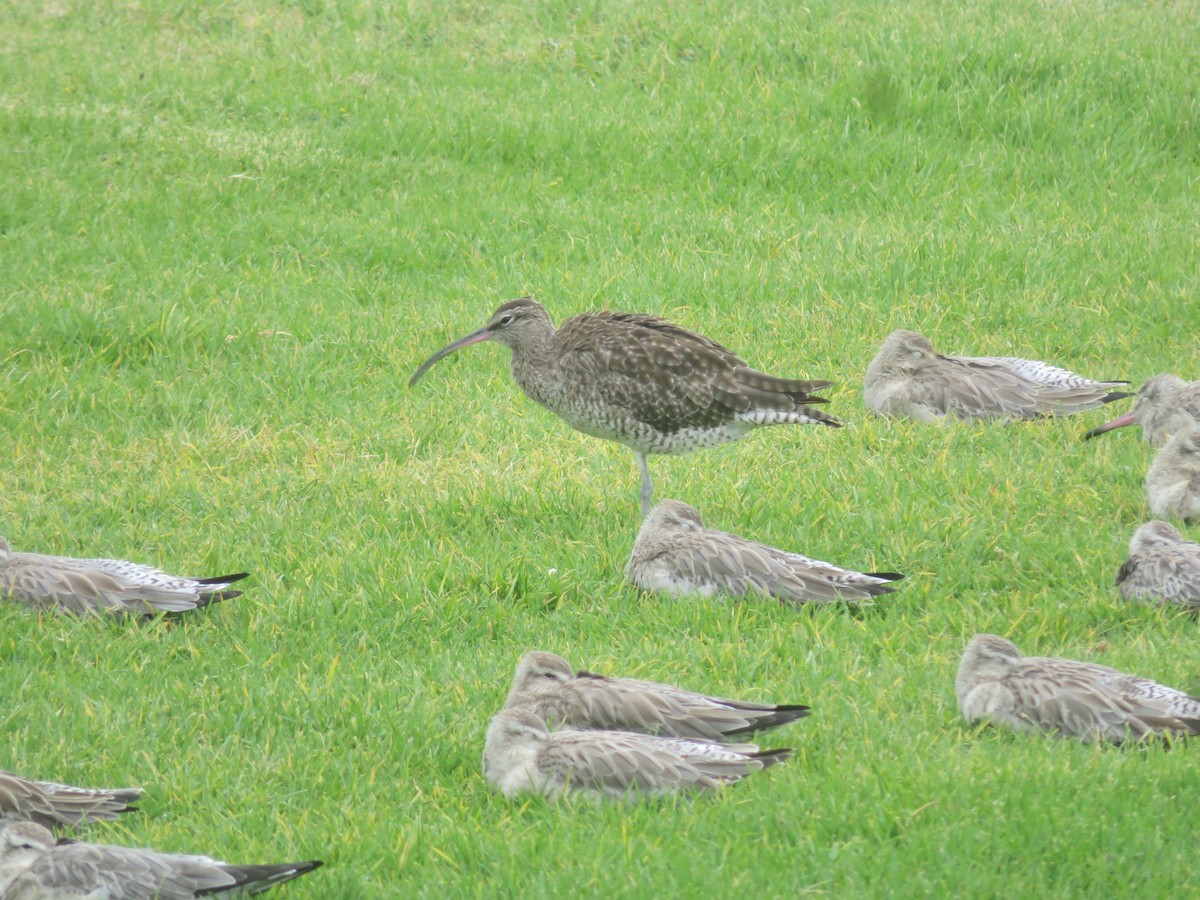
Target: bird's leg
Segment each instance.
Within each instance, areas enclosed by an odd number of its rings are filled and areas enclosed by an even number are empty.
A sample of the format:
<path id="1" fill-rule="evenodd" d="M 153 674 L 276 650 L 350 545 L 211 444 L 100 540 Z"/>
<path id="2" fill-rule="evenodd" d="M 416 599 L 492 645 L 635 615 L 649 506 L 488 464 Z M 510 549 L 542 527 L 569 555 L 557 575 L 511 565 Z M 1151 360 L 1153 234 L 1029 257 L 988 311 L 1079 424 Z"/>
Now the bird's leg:
<path id="1" fill-rule="evenodd" d="M 642 480 L 640 493 L 641 507 L 641 514 L 643 519 L 647 516 L 651 508 L 653 493 L 653 486 L 645 454 L 639 452 L 635 452 L 636 457 L 642 474 Z"/>

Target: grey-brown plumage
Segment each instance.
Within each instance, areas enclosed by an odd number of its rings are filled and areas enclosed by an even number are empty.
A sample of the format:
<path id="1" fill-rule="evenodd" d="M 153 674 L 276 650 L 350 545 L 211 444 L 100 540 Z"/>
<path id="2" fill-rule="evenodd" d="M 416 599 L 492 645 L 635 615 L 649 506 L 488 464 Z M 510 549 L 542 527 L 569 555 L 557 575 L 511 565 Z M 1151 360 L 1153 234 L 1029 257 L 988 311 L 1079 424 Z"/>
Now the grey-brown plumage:
<path id="1" fill-rule="evenodd" d="M 1116 583 L 1122 595 L 1127 599 L 1148 602 L 1154 601 L 1200 609 L 1200 544 L 1185 539 L 1176 528 L 1167 522 L 1156 520 L 1140 525 L 1130 540 L 1129 554 L 1117 571 Z"/>
<path id="2" fill-rule="evenodd" d="M 205 857 L 161 853 L 156 851 L 90 843 L 55 840 L 48 830 L 32 822 L 11 823 L 0 830 L 0 896 L 8 900 L 186 900 L 197 897 L 232 897 L 258 894 L 321 866 L 321 861 L 262 865 L 231 865 Z"/>
<path id="3" fill-rule="evenodd" d="M 1156 454 L 1147 475 L 1146 486 L 1150 510 L 1156 517 L 1189 520 L 1200 518 L 1200 431 L 1190 430 L 1177 433 L 1168 440 Z"/>
<path id="4" fill-rule="evenodd" d="M 0 770 L 0 822 L 26 820 L 54 829 L 77 825 L 84 822 L 115 819 L 119 814 L 135 810 L 130 804 L 138 800 L 143 792 L 141 788 L 83 788 L 45 781 L 34 781 L 13 773 Z"/>
<path id="5" fill-rule="evenodd" d="M 866 407 L 883 416 L 930 422 L 951 416 L 961 419 L 1010 420 L 1067 415 L 1095 408 L 1131 394 L 1113 390 L 1127 381 L 1095 381 L 1040 361 L 1008 357 L 956 357 L 937 354 L 928 339 L 912 331 L 896 330 L 889 335 L 866 370 L 864 397 Z"/>
<path id="6" fill-rule="evenodd" d="M 726 744 L 692 738 L 662 737 L 624 731 L 549 731 L 542 719 L 529 709 L 519 707 L 500 710 L 488 728 L 483 760 L 484 778 L 508 798 L 521 793 L 538 793 L 553 797 L 570 792 L 599 797 L 633 797 L 714 789 L 788 758 L 793 751 L 786 749 L 761 751 L 753 744 Z"/>
<path id="7" fill-rule="evenodd" d="M 527 395 L 584 433 L 623 444 L 634 451 L 642 474 L 642 515 L 650 508 L 653 488 L 645 458 L 647 454 L 679 454 L 740 439 L 756 427 L 781 424 L 816 424 L 839 427 L 842 423 L 810 405 L 827 402 L 811 392 L 832 386 L 832 382 L 784 379 L 754 370 L 722 345 L 655 316 L 606 311 L 568 318 L 556 331 L 545 308 L 527 296 L 501 305 L 485 326 L 437 351 L 418 368 L 408 383 L 412 386 L 434 363 L 461 347 L 491 339 L 510 347 L 512 377 Z"/>
<path id="8" fill-rule="evenodd" d="M 1200 428 L 1200 382 L 1187 382 L 1171 373 L 1161 373 L 1145 381 L 1136 395 L 1132 409 L 1127 413 L 1086 433 L 1085 440 L 1118 428 L 1133 425 L 1141 425 L 1143 441 L 1160 448 L 1173 434 Z"/>
<path id="9" fill-rule="evenodd" d="M 564 725 L 572 728 L 632 731 L 666 736 L 717 740 L 777 727 L 810 714 L 808 706 L 763 704 L 712 697 L 655 682 L 599 675 L 584 670 L 574 673 L 566 659 L 549 652 L 533 651 L 524 655 L 518 665 L 505 707 L 530 709 L 551 726 Z"/>
<path id="10" fill-rule="evenodd" d="M 1154 735 L 1175 734 L 1188 735 L 1200 732 L 1200 700 L 1157 682 L 1093 663 L 1051 657 L 1023 657 L 1013 643 L 996 635 L 978 634 L 966 646 L 956 678 L 956 689 L 961 713 L 969 724 L 983 721 L 1021 731 L 1041 731 L 1079 738 L 1087 742 L 1104 741 L 1115 743 L 1140 740 Z"/>
<path id="11" fill-rule="evenodd" d="M 5 539 L 0 536 L 0 598 L 40 609 L 50 609 L 79 615 L 104 613 L 142 616 L 165 612 L 183 612 L 242 595 L 241 591 L 225 589 L 231 584 L 249 576 L 245 573 L 208 578 L 195 578 L 170 575 L 152 567 L 120 560 L 104 559 L 81 559 L 32 553 L 13 553 Z"/>
<path id="12" fill-rule="evenodd" d="M 895 590 L 887 584 L 904 577 L 896 573 L 862 573 L 751 541 L 733 534 L 706 529 L 697 510 L 682 501 L 665 500 L 656 505 L 642 523 L 625 573 L 631 582 L 642 589 L 678 595 L 690 594 L 736 598 L 771 597 L 792 605 L 812 602 L 859 601 Z"/>

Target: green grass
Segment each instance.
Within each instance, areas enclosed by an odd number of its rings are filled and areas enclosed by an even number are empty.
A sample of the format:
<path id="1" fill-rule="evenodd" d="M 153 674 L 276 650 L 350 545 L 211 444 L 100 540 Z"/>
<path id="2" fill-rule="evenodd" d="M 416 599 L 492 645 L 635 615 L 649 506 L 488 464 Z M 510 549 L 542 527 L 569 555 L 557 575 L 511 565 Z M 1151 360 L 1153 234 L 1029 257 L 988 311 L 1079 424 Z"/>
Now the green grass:
<path id="1" fill-rule="evenodd" d="M 86 830 L 89 838 L 254 861 L 323 857 L 330 865 L 281 891 L 289 897 L 683 895 L 732 890 L 754 896 L 1167 895 L 1194 891 L 1196 748 L 1114 750 L 966 728 L 957 716 L 952 679 L 964 641 L 981 629 L 1009 635 L 1026 651 L 1095 659 L 1193 690 L 1200 688 L 1195 619 L 1122 603 L 1110 585 L 1132 529 L 1147 516 L 1142 483 L 1152 452 L 1127 430 L 1084 445 L 1078 438 L 1106 414 L 1010 427 L 924 427 L 867 418 L 860 379 L 882 336 L 898 325 L 922 330 L 945 352 L 1034 356 L 1095 376 L 1141 379 L 1168 369 L 1194 379 L 1200 291 L 1200 29 L 1191 4 L 1087 2 L 638 3 L 18 2 L 0 8 L 0 528 L 18 549 L 131 558 L 194 574 L 253 571 L 245 597 L 171 623 L 77 622 L 0 608 L 3 767 L 41 778 L 146 786 L 143 814 Z M 575 434 L 511 385 L 505 352 L 485 344 L 444 361 L 411 391 L 405 381 L 429 352 L 482 324 L 498 302 L 531 291 L 560 319 L 598 307 L 657 312 L 721 341 L 769 372 L 838 379 L 832 407 L 847 429 L 776 429 L 727 448 L 652 462 L 659 494 L 693 502 L 713 525 L 851 566 L 907 572 L 899 592 L 863 612 L 653 599 L 621 583 L 637 520 L 637 474 L 629 451 Z M 812 704 L 814 716 L 769 738 L 797 748 L 796 760 L 710 798 L 637 804 L 506 802 L 480 776 L 483 733 L 521 653 L 536 646 L 590 667 L 734 695 Z"/>

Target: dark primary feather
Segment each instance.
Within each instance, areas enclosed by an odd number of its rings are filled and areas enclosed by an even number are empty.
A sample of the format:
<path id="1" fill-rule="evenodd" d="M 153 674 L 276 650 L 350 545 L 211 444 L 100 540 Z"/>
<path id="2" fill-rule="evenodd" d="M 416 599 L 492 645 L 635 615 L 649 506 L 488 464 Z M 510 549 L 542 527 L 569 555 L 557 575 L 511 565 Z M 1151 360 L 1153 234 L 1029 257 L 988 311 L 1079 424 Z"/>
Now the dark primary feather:
<path id="1" fill-rule="evenodd" d="M 197 608 L 241 596 L 244 592 L 240 590 L 220 590 L 200 593 Z M 198 585 L 222 585 L 234 583 L 249 577 L 249 573 L 237 573 L 232 575 L 195 579 Z"/>
<path id="2" fill-rule="evenodd" d="M 277 885 L 301 876 L 323 865 L 323 861 L 314 860 L 290 864 L 240 865 L 223 864 L 222 868 L 244 892 L 254 895 L 262 893 Z M 210 896 L 231 893 L 230 887 L 214 887 L 197 891 L 195 897 Z"/>

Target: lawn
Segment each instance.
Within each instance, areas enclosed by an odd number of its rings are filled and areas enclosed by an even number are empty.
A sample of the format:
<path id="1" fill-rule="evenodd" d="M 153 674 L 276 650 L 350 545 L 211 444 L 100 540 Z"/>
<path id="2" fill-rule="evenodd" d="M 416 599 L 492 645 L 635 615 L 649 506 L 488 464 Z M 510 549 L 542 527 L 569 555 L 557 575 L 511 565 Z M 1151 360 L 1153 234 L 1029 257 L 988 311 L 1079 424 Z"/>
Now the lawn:
<path id="1" fill-rule="evenodd" d="M 964 726 L 952 685 L 961 648 L 977 630 L 1008 635 L 1026 652 L 1090 659 L 1200 691 L 1195 618 L 1123 602 L 1111 584 L 1133 529 L 1148 517 L 1142 482 L 1153 453 L 1130 428 L 1084 444 L 1082 433 L 1128 407 L 1009 427 L 882 422 L 862 408 L 861 377 L 880 340 L 896 326 L 923 331 L 942 352 L 1038 357 L 1094 377 L 1142 380 L 1163 370 L 1195 379 L 1200 313 L 1200 22 L 1191 3 L 1062 2 L 513 3 L 17 0 L 0 11 L 0 528 L 16 549 L 133 559 L 194 575 L 250 570 L 244 597 L 168 622 L 77 621 L 0 607 L 3 768 L 43 779 L 146 787 L 141 814 L 83 831 L 85 838 L 253 862 L 322 858 L 328 866 L 278 892 L 290 897 L 795 895 L 866 896 L 1171 896 L 1195 892 L 1197 746 L 1121 751 Z M 735 445 L 651 462 L 658 494 L 695 504 L 711 525 L 856 568 L 907 573 L 897 592 L 862 610 L 660 599 L 626 586 L 621 575 L 638 523 L 637 470 L 627 449 L 578 434 L 519 393 L 499 346 L 467 347 L 408 388 L 410 374 L 433 350 L 482 325 L 500 301 L 531 292 L 557 319 L 603 307 L 657 313 L 718 340 L 770 373 L 837 380 L 829 408 L 848 428 L 768 428 Z M 503 800 L 479 772 L 484 732 L 523 651 L 551 649 L 580 666 L 734 696 L 811 704 L 813 716 L 762 739 L 797 750 L 793 760 L 711 797 L 621 804 Z"/>

